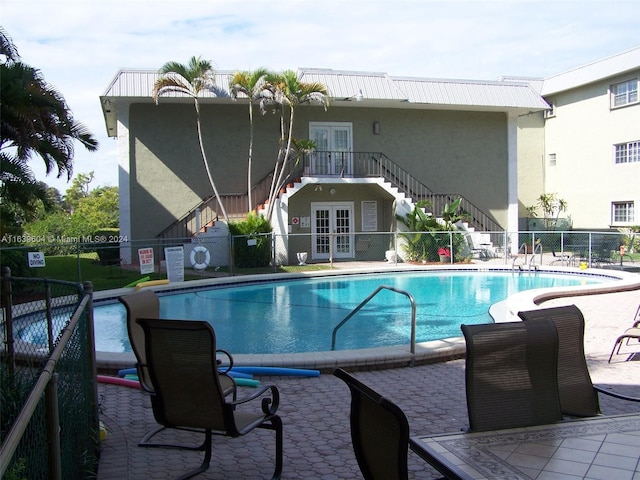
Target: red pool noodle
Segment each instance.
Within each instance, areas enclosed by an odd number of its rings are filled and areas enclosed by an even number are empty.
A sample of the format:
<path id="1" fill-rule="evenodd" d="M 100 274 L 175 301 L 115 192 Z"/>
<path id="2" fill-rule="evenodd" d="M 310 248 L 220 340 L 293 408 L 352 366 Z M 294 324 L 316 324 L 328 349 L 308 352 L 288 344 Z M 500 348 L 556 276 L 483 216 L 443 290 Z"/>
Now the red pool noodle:
<path id="1" fill-rule="evenodd" d="M 101 383 L 117 385 L 125 386 L 127 387 L 140 389 L 142 388 L 139 381 L 132 380 L 116 377 L 102 375 L 98 375 L 97 378 L 98 382 Z"/>

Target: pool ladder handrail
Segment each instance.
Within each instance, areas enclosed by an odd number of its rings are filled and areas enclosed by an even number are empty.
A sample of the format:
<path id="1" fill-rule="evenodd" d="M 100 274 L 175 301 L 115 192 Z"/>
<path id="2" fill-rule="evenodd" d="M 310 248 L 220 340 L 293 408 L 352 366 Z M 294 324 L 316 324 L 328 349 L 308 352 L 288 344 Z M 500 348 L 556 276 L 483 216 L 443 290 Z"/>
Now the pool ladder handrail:
<path id="1" fill-rule="evenodd" d="M 538 242 L 535 246 L 528 265 L 530 271 L 532 268 L 536 271 L 538 270 L 538 266 L 535 265 L 535 259 L 537 253 L 540 257 L 540 265 L 542 265 L 542 258 L 543 252 L 542 247 L 542 243 Z"/>
<path id="2" fill-rule="evenodd" d="M 410 350 L 412 355 L 415 355 L 416 331 L 416 306 L 414 297 L 408 292 L 391 286 L 383 285 L 378 287 L 340 322 L 336 326 L 333 330 L 332 335 L 332 339 L 331 350 L 334 351 L 335 347 L 337 331 L 362 308 L 382 290 L 389 290 L 406 296 L 410 300 L 412 312 L 411 325 L 411 341 Z"/>

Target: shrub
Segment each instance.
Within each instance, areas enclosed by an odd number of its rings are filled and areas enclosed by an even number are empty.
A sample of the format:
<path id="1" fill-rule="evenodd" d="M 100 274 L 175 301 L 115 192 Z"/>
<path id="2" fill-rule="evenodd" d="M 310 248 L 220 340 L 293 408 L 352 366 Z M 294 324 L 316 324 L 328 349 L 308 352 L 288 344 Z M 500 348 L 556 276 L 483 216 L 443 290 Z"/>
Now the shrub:
<path id="1" fill-rule="evenodd" d="M 233 245 L 234 265 L 239 268 L 246 268 L 265 267 L 269 265 L 271 261 L 271 234 L 272 229 L 269 223 L 264 217 L 249 213 L 244 221 L 240 222 L 229 222 L 229 231 L 233 239 Z"/>

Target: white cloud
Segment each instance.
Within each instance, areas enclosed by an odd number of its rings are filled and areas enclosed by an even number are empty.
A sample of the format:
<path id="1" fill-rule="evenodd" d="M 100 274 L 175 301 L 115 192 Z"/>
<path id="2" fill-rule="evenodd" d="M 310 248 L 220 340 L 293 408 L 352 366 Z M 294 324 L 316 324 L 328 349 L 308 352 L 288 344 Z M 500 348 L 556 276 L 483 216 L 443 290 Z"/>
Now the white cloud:
<path id="1" fill-rule="evenodd" d="M 76 119 L 86 124 L 102 144 L 97 154 L 76 149 L 75 172 L 96 171 L 96 185 L 117 185 L 116 141 L 107 137 L 98 99 L 120 68 L 158 68 L 168 60 L 184 62 L 196 54 L 211 60 L 219 70 L 248 70 L 263 66 L 276 70 L 315 67 L 349 70 L 382 71 L 398 76 L 418 76 L 442 78 L 494 79 L 504 75 L 545 77 L 639 45 L 637 23 L 640 5 L 636 0 L 537 1 L 519 0 L 472 1 L 442 0 L 325 0 L 321 3 L 299 0 L 229 2 L 188 0 L 178 2 L 139 0 L 112 0 L 104 3 L 93 0 L 2 0 L 3 26 L 13 39 L 25 63 L 40 69 L 48 80 L 66 97 Z M 40 173 L 33 161 L 38 178 L 64 191 L 68 185 Z"/>

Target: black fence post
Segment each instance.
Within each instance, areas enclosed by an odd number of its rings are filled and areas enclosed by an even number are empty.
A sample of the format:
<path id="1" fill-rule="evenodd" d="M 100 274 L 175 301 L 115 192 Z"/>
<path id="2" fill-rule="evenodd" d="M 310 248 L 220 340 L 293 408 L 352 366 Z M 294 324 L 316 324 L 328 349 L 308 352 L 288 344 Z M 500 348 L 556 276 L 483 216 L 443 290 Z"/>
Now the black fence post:
<path id="1" fill-rule="evenodd" d="M 5 347 L 7 355 L 7 365 L 10 378 L 13 378 L 15 370 L 15 358 L 12 314 L 12 292 L 11 273 L 10 268 L 6 266 L 2 268 L 2 292 L 1 299 L 4 310 L 5 328 Z"/>

